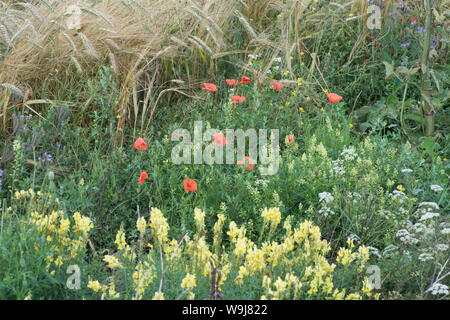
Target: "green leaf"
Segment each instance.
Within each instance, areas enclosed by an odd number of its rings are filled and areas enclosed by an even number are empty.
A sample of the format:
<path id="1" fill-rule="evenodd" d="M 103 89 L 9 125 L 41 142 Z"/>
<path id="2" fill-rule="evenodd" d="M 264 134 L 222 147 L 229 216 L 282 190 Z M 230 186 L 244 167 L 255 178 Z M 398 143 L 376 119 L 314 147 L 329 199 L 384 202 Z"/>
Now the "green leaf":
<path id="1" fill-rule="evenodd" d="M 385 61 L 383 61 L 384 66 L 385 64 L 386 72 L 386 79 L 388 79 L 394 74 L 394 70 L 393 66 L 389 63 Z"/>
<path id="2" fill-rule="evenodd" d="M 414 112 L 409 112 L 404 114 L 404 119 L 412 120 L 417 122 L 423 125 L 425 122 L 423 117 L 420 113 Z"/>

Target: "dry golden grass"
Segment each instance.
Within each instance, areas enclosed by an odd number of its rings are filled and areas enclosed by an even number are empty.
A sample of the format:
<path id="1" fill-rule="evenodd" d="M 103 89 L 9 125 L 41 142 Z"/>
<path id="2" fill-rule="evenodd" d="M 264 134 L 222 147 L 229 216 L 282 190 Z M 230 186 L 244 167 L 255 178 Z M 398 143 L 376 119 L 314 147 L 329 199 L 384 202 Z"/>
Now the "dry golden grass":
<path id="1" fill-rule="evenodd" d="M 225 56 L 253 51 L 258 51 L 269 57 L 285 54 L 288 69 L 292 71 L 289 56 L 302 51 L 304 39 L 315 36 L 311 32 L 306 35 L 301 33 L 300 24 L 308 19 L 313 23 L 321 21 L 320 13 L 312 13 L 305 10 L 314 0 L 287 1 L 283 0 L 133 0 L 128 1 L 106 0 L 94 5 L 81 2 L 74 3 L 81 8 L 80 30 L 67 28 L 67 1 L 58 0 L 50 1 L 37 0 L 35 6 L 29 3 L 15 4 L 0 2 L 0 43 L 6 44 L 7 52 L 0 60 L 0 81 L 7 88 L 0 88 L 1 128 L 6 133 L 10 110 L 18 107 L 12 103 L 11 95 L 39 99 L 32 95 L 31 89 L 36 87 L 55 69 L 90 75 L 96 65 L 109 63 L 115 71 L 120 83 L 120 100 L 117 112 L 120 116 L 117 128 L 116 145 L 122 145 L 123 129 L 126 121 L 133 123 L 135 133 L 148 127 L 155 111 L 163 96 L 169 93 L 193 95 L 193 88 L 198 88 L 203 79 L 217 71 L 219 59 Z M 233 42 L 236 28 L 240 28 L 244 37 L 243 47 L 236 50 Z M 138 104 L 138 86 L 143 84 L 144 89 L 144 104 Z M 281 31 L 276 42 L 269 40 L 274 29 Z M 269 62 L 264 72 L 252 75 L 262 81 L 270 66 Z M 32 103 L 26 104 L 22 101 L 21 108 L 31 107 Z M 247 73 L 244 60 L 240 66 Z"/>

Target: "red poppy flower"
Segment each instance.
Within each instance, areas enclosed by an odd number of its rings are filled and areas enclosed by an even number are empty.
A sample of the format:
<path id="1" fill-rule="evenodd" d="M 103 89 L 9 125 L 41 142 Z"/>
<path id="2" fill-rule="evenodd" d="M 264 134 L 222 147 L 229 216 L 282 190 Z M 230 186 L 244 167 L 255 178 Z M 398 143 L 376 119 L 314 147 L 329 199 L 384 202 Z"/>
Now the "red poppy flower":
<path id="1" fill-rule="evenodd" d="M 278 91 L 282 89 L 283 87 L 281 83 L 277 81 L 274 80 L 270 82 L 270 84 L 274 84 L 275 85 L 271 88 L 275 91 Z"/>
<path id="2" fill-rule="evenodd" d="M 218 133 L 213 135 L 213 144 L 214 144 L 222 146 L 226 145 L 226 140 L 225 136 L 221 133 Z"/>
<path id="3" fill-rule="evenodd" d="M 247 156 L 246 156 L 242 159 L 244 160 L 238 160 L 237 163 L 240 168 L 246 164 L 248 164 L 247 168 L 245 169 L 249 171 L 252 170 L 254 166 L 254 164 L 251 158 Z"/>
<path id="4" fill-rule="evenodd" d="M 290 134 L 288 136 L 287 134 L 285 141 L 290 144 L 291 143 L 295 142 L 294 141 L 294 135 Z"/>
<path id="5" fill-rule="evenodd" d="M 203 83 L 204 87 L 203 86 L 202 90 L 206 90 L 216 92 L 217 90 L 217 89 L 216 85 L 209 83 Z"/>
<path id="6" fill-rule="evenodd" d="M 234 79 L 226 79 L 226 83 L 230 86 L 235 86 L 239 83 Z"/>
<path id="7" fill-rule="evenodd" d="M 186 192 L 190 192 L 189 191 L 193 192 L 197 190 L 197 183 L 192 179 L 186 180 L 188 179 L 184 179 L 184 188 Z"/>
<path id="8" fill-rule="evenodd" d="M 141 172 L 138 182 L 139 184 L 143 184 L 145 179 L 149 178 L 148 177 L 148 174 L 144 171 L 145 172 Z"/>
<path id="9" fill-rule="evenodd" d="M 328 98 L 330 102 L 335 103 L 339 102 L 342 98 L 342 97 L 334 93 L 327 93 Z"/>
<path id="10" fill-rule="evenodd" d="M 243 76 L 241 82 L 242 83 L 247 83 L 251 81 L 251 79 L 249 77 L 245 76 Z"/>
<path id="11" fill-rule="evenodd" d="M 232 103 L 239 103 L 243 102 L 246 98 L 241 96 L 232 96 Z"/>
<path id="12" fill-rule="evenodd" d="M 142 138 L 139 138 L 135 141 L 134 146 L 135 148 L 139 150 L 146 150 L 147 148 L 147 146 L 145 142 Z"/>

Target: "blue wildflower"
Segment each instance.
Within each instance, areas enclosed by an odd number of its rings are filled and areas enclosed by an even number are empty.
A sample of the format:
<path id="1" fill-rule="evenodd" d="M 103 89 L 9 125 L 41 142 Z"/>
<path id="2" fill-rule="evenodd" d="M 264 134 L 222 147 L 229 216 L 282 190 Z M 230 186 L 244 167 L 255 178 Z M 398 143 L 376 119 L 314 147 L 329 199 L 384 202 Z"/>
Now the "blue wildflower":
<path id="1" fill-rule="evenodd" d="M 411 42 L 409 41 L 408 41 L 404 43 L 400 43 L 400 46 L 403 47 L 408 47 L 409 46 Z"/>
<path id="2" fill-rule="evenodd" d="M 418 26 L 417 29 L 418 32 L 420 32 L 424 33 L 426 31 L 424 27 Z"/>
<path id="3" fill-rule="evenodd" d="M 43 155 L 38 157 L 38 160 L 42 162 L 51 162 L 53 159 L 52 154 L 48 152 L 44 152 Z"/>

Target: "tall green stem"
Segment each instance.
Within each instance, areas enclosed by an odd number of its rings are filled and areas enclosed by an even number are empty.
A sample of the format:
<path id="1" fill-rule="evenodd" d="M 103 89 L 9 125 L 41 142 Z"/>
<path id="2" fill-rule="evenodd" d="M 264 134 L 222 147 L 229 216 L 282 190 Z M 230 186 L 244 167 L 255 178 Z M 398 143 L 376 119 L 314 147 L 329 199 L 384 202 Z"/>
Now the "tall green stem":
<path id="1" fill-rule="evenodd" d="M 434 133 L 434 115 L 435 111 L 431 103 L 431 99 L 430 94 L 431 87 L 429 79 L 429 72 L 428 63 L 430 47 L 431 37 L 431 29 L 432 17 L 433 17 L 430 4 L 430 0 L 424 0 L 424 7 L 426 14 L 425 31 L 425 36 L 421 60 L 421 104 L 425 118 L 425 136 L 432 136 Z"/>

